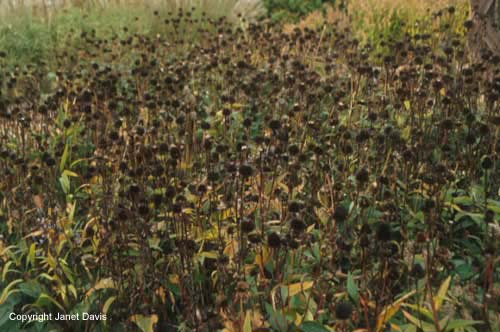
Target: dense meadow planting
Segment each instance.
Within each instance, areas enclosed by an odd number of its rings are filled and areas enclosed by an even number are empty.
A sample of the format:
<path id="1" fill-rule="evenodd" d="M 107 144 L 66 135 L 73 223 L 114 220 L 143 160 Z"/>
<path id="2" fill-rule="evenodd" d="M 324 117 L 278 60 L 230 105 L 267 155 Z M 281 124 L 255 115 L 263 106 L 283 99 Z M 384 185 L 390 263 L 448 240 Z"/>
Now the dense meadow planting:
<path id="1" fill-rule="evenodd" d="M 307 26 L 300 25 L 284 30 L 276 21 L 264 20 L 250 23 L 241 16 L 236 23 L 192 10 L 152 13 L 157 26 L 154 34 L 133 30 L 140 20 L 111 33 L 76 25 L 50 54 L 17 66 L 8 49 L 0 50 L 0 325 L 1 331 L 263 331 L 342 332 L 352 331 L 463 332 L 499 331 L 500 139 L 500 57 L 484 49 L 473 56 L 465 35 L 473 23 L 451 6 L 422 18 L 419 24 L 406 27 L 402 22 L 398 35 L 378 35 L 375 42 L 361 40 L 345 19 Z M 10 314 L 53 313 L 106 315 L 106 320 L 23 322 L 8 318 Z"/>

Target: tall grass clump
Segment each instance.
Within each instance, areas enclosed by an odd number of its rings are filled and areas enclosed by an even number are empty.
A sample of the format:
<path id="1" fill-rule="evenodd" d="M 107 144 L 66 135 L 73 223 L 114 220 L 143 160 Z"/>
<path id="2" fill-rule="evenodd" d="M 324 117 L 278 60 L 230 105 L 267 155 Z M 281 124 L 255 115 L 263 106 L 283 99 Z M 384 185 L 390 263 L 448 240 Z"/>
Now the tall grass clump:
<path id="1" fill-rule="evenodd" d="M 367 41 L 368 40 L 376 44 L 385 38 L 390 38 L 397 39 L 402 37 L 405 32 L 417 33 L 428 28 L 428 24 L 433 24 L 432 16 L 441 15 L 446 12 L 446 8 L 453 6 L 456 10 L 457 15 L 453 15 L 452 23 L 457 29 L 462 28 L 461 23 L 468 15 L 469 1 L 465 0 L 413 1 L 415 0 L 403 1 L 389 1 L 383 0 L 379 1 L 369 0 L 350 0 L 348 3 L 348 11 L 351 24 L 361 40 Z"/>

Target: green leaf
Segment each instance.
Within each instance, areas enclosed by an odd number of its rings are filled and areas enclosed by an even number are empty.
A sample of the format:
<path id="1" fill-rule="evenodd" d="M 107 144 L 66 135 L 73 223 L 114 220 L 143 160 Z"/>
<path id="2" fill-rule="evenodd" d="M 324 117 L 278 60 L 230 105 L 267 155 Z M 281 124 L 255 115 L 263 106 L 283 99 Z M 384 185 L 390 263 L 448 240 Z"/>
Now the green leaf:
<path id="1" fill-rule="evenodd" d="M 471 205 L 474 203 L 471 197 L 467 196 L 459 196 L 452 199 L 453 203 L 458 204 L 470 206 Z"/>
<path id="2" fill-rule="evenodd" d="M 137 325 L 141 330 L 143 332 L 154 332 L 154 330 L 153 325 L 158 322 L 158 316 L 155 314 L 150 316 L 138 315 L 134 315 L 131 317 L 131 321 L 137 324 Z"/>
<path id="3" fill-rule="evenodd" d="M 409 293 L 406 294 L 391 304 L 387 306 L 386 307 L 379 315 L 377 321 L 377 326 L 376 331 L 380 331 L 383 325 L 389 321 L 396 313 L 398 313 L 405 300 L 414 295 L 416 291 L 414 290 Z"/>
<path id="4" fill-rule="evenodd" d="M 243 328 L 243 332 L 252 332 L 251 319 L 251 311 L 249 310 L 247 310 L 246 314 Z"/>
<path id="5" fill-rule="evenodd" d="M 63 306 L 56 300 L 52 297 L 47 294 L 44 293 L 40 295 L 36 303 L 36 305 L 42 308 L 47 307 L 48 304 L 53 304 L 57 307 L 63 312 L 65 312 L 65 310 Z"/>
<path id="6" fill-rule="evenodd" d="M 68 266 L 66 262 L 62 259 L 60 259 L 60 266 L 62 269 L 65 275 L 72 284 L 75 284 L 75 280 L 73 274 L 73 273 L 69 267 Z"/>
<path id="7" fill-rule="evenodd" d="M 72 294 L 75 299 L 79 298 L 78 297 L 78 293 L 74 285 L 71 284 L 67 286 L 67 290 Z"/>
<path id="8" fill-rule="evenodd" d="M 424 211 L 420 211 L 418 212 L 414 215 L 415 219 L 417 219 L 419 222 L 424 223 L 425 221 L 425 216 L 423 212 Z"/>
<path id="9" fill-rule="evenodd" d="M 117 297 L 115 296 L 110 296 L 106 301 L 103 306 L 102 311 L 106 315 L 109 309 L 109 308 L 114 301 L 115 301 Z"/>
<path id="10" fill-rule="evenodd" d="M 42 274 L 38 275 L 37 280 L 38 278 L 42 279 L 41 278 L 45 279 L 49 281 L 54 281 L 54 277 L 49 275 L 50 274 L 44 273 L 40 273 Z"/>
<path id="11" fill-rule="evenodd" d="M 0 320 L 0 324 L 2 321 L 4 322 L 0 325 L 1 327 L 2 332 L 17 332 L 22 331 L 37 332 L 32 330 L 21 329 L 21 323 L 20 321 L 12 320 L 9 319 L 9 314 L 5 315 L 5 320 Z M 41 323 L 36 325 L 34 326 L 42 326 L 46 325 Z"/>
<path id="12" fill-rule="evenodd" d="M 422 315 L 426 316 L 429 320 L 433 320 L 433 315 L 431 311 L 424 306 L 420 305 L 410 304 L 404 304 L 401 306 L 408 307 L 421 314 Z"/>
<path id="13" fill-rule="evenodd" d="M 482 323 L 482 321 L 470 320 L 457 319 L 452 321 L 446 326 L 444 331 L 448 332 L 449 331 L 453 331 L 456 329 L 460 329 L 474 325 Z"/>
<path id="14" fill-rule="evenodd" d="M 28 258 L 28 262 L 30 262 L 32 267 L 35 267 L 35 261 L 36 247 L 36 243 L 32 243 L 29 250 Z"/>
<path id="15" fill-rule="evenodd" d="M 347 291 L 349 296 L 353 302 L 358 303 L 359 303 L 359 293 L 358 288 L 351 273 L 349 271 L 347 279 Z"/>
<path id="16" fill-rule="evenodd" d="M 329 330 L 321 324 L 317 322 L 311 321 L 307 321 L 305 322 L 304 322 L 300 325 L 299 330 L 302 332 L 330 332 L 330 330 Z"/>
<path id="17" fill-rule="evenodd" d="M 10 283 L 5 287 L 0 296 L 0 304 L 1 306 L 4 302 L 5 303 L 9 296 L 15 293 L 21 291 L 17 289 L 12 289 L 14 286 L 22 282 L 24 280 L 20 279 L 16 279 L 18 280 L 15 280 Z"/>
<path id="18" fill-rule="evenodd" d="M 65 166 L 68 159 L 70 149 L 70 145 L 68 141 L 65 145 L 64 151 L 60 162 L 59 169 L 61 172 L 63 171 Z"/>
<path id="19" fill-rule="evenodd" d="M 4 282 L 6 281 L 7 274 L 10 272 L 19 272 L 18 270 L 14 269 L 10 269 L 10 265 L 14 264 L 14 261 L 10 260 L 4 265 L 2 273 L 2 277 L 1 281 Z"/>
<path id="20" fill-rule="evenodd" d="M 31 281 L 24 282 L 20 284 L 19 285 L 19 289 L 21 293 L 34 299 L 37 299 L 43 291 L 41 284 L 33 280 L 29 280 Z"/>
<path id="21" fill-rule="evenodd" d="M 321 258 L 320 250 L 319 245 L 318 243 L 314 243 L 312 247 L 312 251 L 317 261 L 319 261 Z"/>
<path id="22" fill-rule="evenodd" d="M 64 174 L 70 177 L 77 177 L 80 176 L 76 173 L 72 171 L 68 170 L 64 170 L 63 173 Z"/>
<path id="23" fill-rule="evenodd" d="M 86 294 L 86 298 L 89 298 L 92 294 L 94 292 L 97 290 L 103 289 L 107 289 L 109 288 L 114 289 L 115 287 L 115 283 L 113 279 L 111 278 L 103 278 L 105 279 L 101 279 L 97 282 L 96 282 L 95 286 L 89 289 Z"/>
<path id="24" fill-rule="evenodd" d="M 450 318 L 450 315 L 446 315 L 443 319 L 439 320 L 439 325 L 440 327 L 445 326 L 446 326 Z"/>
<path id="25" fill-rule="evenodd" d="M 288 300 L 289 288 L 286 286 L 281 286 L 280 289 L 281 297 L 285 302 L 287 298 Z"/>
<path id="26" fill-rule="evenodd" d="M 474 272 L 472 267 L 469 263 L 463 262 L 457 262 L 457 264 L 455 266 L 455 271 L 460 277 L 464 281 L 469 279 L 474 276 L 475 273 Z"/>
<path id="27" fill-rule="evenodd" d="M 413 324 L 418 327 L 421 327 L 424 332 L 435 332 L 436 329 L 434 325 L 430 323 L 424 321 L 415 317 L 409 313 L 404 310 L 403 311 L 403 315 Z"/>
<path id="28" fill-rule="evenodd" d="M 66 173 L 65 175 L 64 172 L 61 177 L 60 176 L 59 181 L 61 185 L 62 189 L 65 194 L 68 194 L 70 190 L 70 182 L 68 177 Z"/>
<path id="29" fill-rule="evenodd" d="M 273 307 L 268 303 L 265 303 L 265 307 L 266 311 L 269 316 L 269 322 L 275 331 L 284 331 L 282 332 L 288 331 L 288 324 L 285 316 L 280 312 L 275 311 Z"/>
<path id="30" fill-rule="evenodd" d="M 436 311 L 439 311 L 445 298 L 451 282 L 451 276 L 448 276 L 448 277 L 442 284 L 439 289 L 437 294 L 434 298 L 434 304 Z"/>
<path id="31" fill-rule="evenodd" d="M 5 331 L 7 330 L 5 326 L 9 324 L 9 322 L 13 322 L 9 319 L 9 314 L 14 311 L 14 307 L 20 302 L 21 302 L 22 296 L 13 296 L 15 297 L 10 297 L 4 303 L 0 305 L 0 330 Z M 16 330 L 10 330 L 13 331 L 19 331 L 20 329 Z"/>
<path id="32" fill-rule="evenodd" d="M 288 296 L 292 297 L 313 287 L 314 283 L 313 281 L 306 281 L 304 282 L 300 282 L 292 284 L 288 286 Z"/>

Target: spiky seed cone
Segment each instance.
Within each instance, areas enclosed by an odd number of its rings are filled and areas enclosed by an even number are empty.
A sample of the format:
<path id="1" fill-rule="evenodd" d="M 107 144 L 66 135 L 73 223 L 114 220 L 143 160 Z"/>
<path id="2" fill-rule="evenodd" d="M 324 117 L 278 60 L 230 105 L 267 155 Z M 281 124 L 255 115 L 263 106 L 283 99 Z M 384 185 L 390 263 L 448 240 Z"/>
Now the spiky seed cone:
<path id="1" fill-rule="evenodd" d="M 346 320 L 350 318 L 352 314 L 353 310 L 352 304 L 349 302 L 344 301 L 336 305 L 335 312 L 337 319 L 342 320 Z"/>

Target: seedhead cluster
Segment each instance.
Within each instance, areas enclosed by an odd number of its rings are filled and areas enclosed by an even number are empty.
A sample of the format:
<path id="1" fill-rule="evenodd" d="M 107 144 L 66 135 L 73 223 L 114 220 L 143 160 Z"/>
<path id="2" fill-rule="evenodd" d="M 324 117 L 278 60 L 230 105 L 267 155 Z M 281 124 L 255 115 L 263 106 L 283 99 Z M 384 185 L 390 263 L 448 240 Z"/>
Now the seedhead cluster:
<path id="1" fill-rule="evenodd" d="M 489 312 L 498 308 L 498 257 L 500 118 L 498 104 L 500 89 L 499 56 L 483 49 L 481 59 L 471 59 L 462 31 L 471 23 L 454 21 L 454 11 L 446 11 L 397 40 L 385 39 L 378 45 L 360 43 L 349 29 L 333 25 L 284 33 L 275 23 L 263 21 L 239 29 L 223 18 L 192 21 L 189 10 L 163 16 L 165 31 L 155 36 L 124 31 L 119 34 L 102 34 L 98 31 L 73 31 L 80 43 L 55 50 L 53 62 L 11 67 L 0 65 L 0 225 L 4 283 L 19 279 L 33 287 L 12 308 L 25 304 L 44 310 L 107 310 L 109 327 L 130 331 L 140 317 L 153 317 L 158 331 L 177 331 L 181 327 L 201 331 L 251 331 L 292 331 L 316 324 L 347 330 L 381 331 L 390 319 L 388 308 L 400 297 L 413 290 L 425 300 L 450 274 L 462 289 L 480 289 L 486 300 L 481 306 L 456 304 L 452 311 L 466 310 L 487 329 Z M 193 40 L 177 30 L 186 28 L 198 37 Z M 53 301 L 39 301 L 39 294 L 48 294 Z"/>

